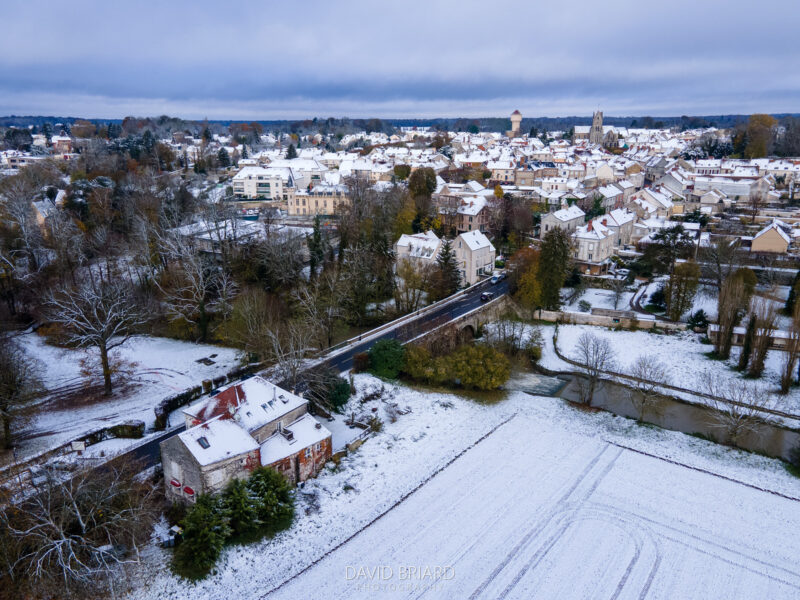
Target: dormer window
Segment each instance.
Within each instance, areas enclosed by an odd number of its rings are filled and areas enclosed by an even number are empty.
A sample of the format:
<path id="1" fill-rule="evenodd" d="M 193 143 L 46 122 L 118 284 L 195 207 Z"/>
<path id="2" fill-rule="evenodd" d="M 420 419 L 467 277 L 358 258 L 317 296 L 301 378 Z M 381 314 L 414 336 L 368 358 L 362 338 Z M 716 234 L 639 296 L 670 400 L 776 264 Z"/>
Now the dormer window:
<path id="1" fill-rule="evenodd" d="M 197 441 L 200 446 L 204 449 L 208 449 L 210 446 L 210 444 L 205 436 L 203 436 L 199 438 L 198 437 Z"/>

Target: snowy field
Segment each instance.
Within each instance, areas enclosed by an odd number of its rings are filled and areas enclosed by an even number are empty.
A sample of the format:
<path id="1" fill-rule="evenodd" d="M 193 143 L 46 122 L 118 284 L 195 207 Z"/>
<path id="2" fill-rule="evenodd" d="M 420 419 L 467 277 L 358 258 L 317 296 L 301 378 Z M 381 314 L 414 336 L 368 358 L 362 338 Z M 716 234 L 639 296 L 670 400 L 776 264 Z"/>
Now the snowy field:
<path id="1" fill-rule="evenodd" d="M 634 362 L 641 355 L 655 355 L 667 369 L 667 384 L 703 392 L 701 376 L 707 371 L 725 378 L 738 378 L 742 375 L 732 368 L 738 359 L 740 347 L 733 347 L 730 361 L 711 360 L 705 354 L 713 349 L 712 345 L 700 343 L 700 335 L 688 331 L 669 335 L 650 333 L 646 331 L 612 331 L 604 328 L 585 325 L 561 325 L 558 331 L 558 350 L 567 357 L 576 358 L 578 341 L 582 333 L 587 332 L 608 340 L 615 352 L 618 364 L 617 371 L 630 373 Z M 769 350 L 765 364 L 765 375 L 759 382 L 769 391 L 778 391 L 781 365 L 784 353 L 776 350 Z M 552 347 L 553 326 L 541 327 L 546 342 L 541 363 L 544 367 L 555 370 L 575 370 L 573 366 L 556 357 Z M 775 396 L 771 407 L 795 414 L 800 414 L 800 388 L 794 387 L 787 396 Z"/>
<path id="2" fill-rule="evenodd" d="M 132 374 L 132 387 L 118 391 L 110 398 L 82 405 L 61 406 L 61 402 L 51 401 L 41 405 L 35 416 L 22 432 L 18 453 L 21 458 L 61 445 L 85 432 L 131 419 L 143 420 L 149 429 L 154 425 L 153 407 L 164 398 L 200 383 L 204 379 L 222 375 L 237 365 L 238 351 L 233 349 L 146 336 L 135 336 L 116 351 L 117 357 L 127 362 Z M 28 355 L 36 359 L 43 385 L 56 396 L 59 390 L 78 388 L 84 379 L 81 373 L 81 359 L 98 354 L 95 350 L 63 349 L 48 345 L 42 337 L 30 332 L 17 338 Z M 196 361 L 208 358 L 209 365 Z"/>
<path id="3" fill-rule="evenodd" d="M 649 428 L 606 413 L 583 413 L 556 399 L 511 392 L 499 403 L 485 404 L 448 394 L 427 393 L 386 385 L 397 404 L 412 409 L 343 460 L 339 468 L 328 469 L 301 489 L 297 519 L 291 528 L 274 539 L 224 551 L 216 573 L 196 585 L 182 582 L 167 572 L 168 551 L 151 548 L 142 580 L 128 597 L 141 599 L 254 598 L 576 598 L 599 597 L 636 598 L 796 598 L 800 592 L 800 571 L 796 563 L 800 540 L 795 533 L 800 525 L 800 483 L 785 472 L 780 462 L 722 447 L 678 433 Z M 447 580 L 408 579 L 409 566 L 441 570 Z M 361 374 L 355 378 L 359 390 L 381 384 L 375 378 Z M 383 577 L 365 575 L 381 565 Z"/>

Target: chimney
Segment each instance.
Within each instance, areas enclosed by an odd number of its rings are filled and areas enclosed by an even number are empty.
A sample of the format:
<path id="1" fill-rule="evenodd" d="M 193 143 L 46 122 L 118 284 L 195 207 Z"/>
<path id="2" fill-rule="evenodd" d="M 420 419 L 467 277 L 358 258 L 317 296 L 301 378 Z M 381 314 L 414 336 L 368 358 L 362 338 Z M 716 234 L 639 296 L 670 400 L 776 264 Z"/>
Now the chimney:
<path id="1" fill-rule="evenodd" d="M 592 221 L 589 221 L 587 227 L 587 232 L 591 232 L 593 228 L 592 227 Z"/>

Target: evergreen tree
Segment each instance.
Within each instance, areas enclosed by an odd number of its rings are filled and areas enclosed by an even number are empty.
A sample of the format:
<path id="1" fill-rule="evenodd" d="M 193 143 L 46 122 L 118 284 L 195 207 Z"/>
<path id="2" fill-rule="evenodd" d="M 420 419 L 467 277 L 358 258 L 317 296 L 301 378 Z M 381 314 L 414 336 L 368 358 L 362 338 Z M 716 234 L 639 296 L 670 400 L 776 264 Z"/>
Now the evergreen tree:
<path id="1" fill-rule="evenodd" d="M 313 278 L 316 274 L 317 266 L 323 262 L 324 256 L 324 243 L 321 228 L 321 224 L 319 214 L 314 219 L 312 234 L 307 238 L 308 250 L 309 248 L 310 274 Z"/>
<path id="2" fill-rule="evenodd" d="M 154 151 L 156 141 L 154 136 L 152 132 L 148 128 L 144 133 L 142 137 L 142 144 L 144 149 L 146 153 L 150 154 Z"/>
<path id="3" fill-rule="evenodd" d="M 793 281 L 790 291 L 785 304 L 784 311 L 785 315 L 792 315 L 794 311 L 794 307 L 798 291 L 800 291 L 800 270 L 798 270 Z"/>
<path id="4" fill-rule="evenodd" d="M 548 310 L 558 310 L 561 304 L 560 293 L 570 269 L 571 257 L 571 246 L 569 238 L 566 232 L 558 227 L 547 232 L 543 238 L 540 253 L 539 277 L 540 281 L 540 298 L 542 306 Z"/>
<path id="5" fill-rule="evenodd" d="M 287 150 L 286 157 L 288 159 L 292 159 L 297 158 L 297 152 L 294 144 L 290 144 L 290 145 Z"/>
<path id="6" fill-rule="evenodd" d="M 203 577 L 213 568 L 221 552 L 230 533 L 227 518 L 217 499 L 209 495 L 200 495 L 195 504 L 181 523 L 183 531 L 181 544 L 177 547 L 173 557 L 172 567 L 175 572 L 189 579 L 195 579 Z"/>
<path id="7" fill-rule="evenodd" d="M 746 330 L 745 336 L 738 362 L 738 369 L 744 371 L 747 367 L 750 357 L 752 353 L 756 330 L 757 319 L 751 314 Z"/>
<path id="8" fill-rule="evenodd" d="M 230 157 L 226 149 L 222 147 L 217 154 L 218 164 L 223 168 L 227 168 L 230 164 Z"/>
<path id="9" fill-rule="evenodd" d="M 294 512 L 294 500 L 290 484 L 281 474 L 274 470 L 266 467 L 259 467 L 253 471 L 246 484 L 248 490 L 255 503 L 256 515 L 262 527 L 270 531 L 278 531 L 288 526 L 291 522 Z"/>
<path id="10" fill-rule="evenodd" d="M 245 537 L 254 533 L 259 529 L 260 523 L 256 509 L 256 504 L 249 491 L 244 480 L 234 479 L 225 488 L 222 499 L 229 522 L 232 535 L 239 537 Z"/>
<path id="11" fill-rule="evenodd" d="M 52 137 L 53 131 L 53 127 L 49 122 L 45 122 L 42 126 L 41 132 L 45 137 L 47 144 L 50 145 Z"/>
<path id="12" fill-rule="evenodd" d="M 243 159 L 247 159 L 249 157 L 247 149 L 247 147 L 244 143 L 242 146 L 241 158 Z"/>
<path id="13" fill-rule="evenodd" d="M 437 261 L 438 273 L 437 271 L 435 290 L 437 298 L 444 298 L 456 292 L 461 282 L 461 275 L 458 266 L 457 259 L 453 250 L 452 243 L 449 239 L 444 239 Z"/>

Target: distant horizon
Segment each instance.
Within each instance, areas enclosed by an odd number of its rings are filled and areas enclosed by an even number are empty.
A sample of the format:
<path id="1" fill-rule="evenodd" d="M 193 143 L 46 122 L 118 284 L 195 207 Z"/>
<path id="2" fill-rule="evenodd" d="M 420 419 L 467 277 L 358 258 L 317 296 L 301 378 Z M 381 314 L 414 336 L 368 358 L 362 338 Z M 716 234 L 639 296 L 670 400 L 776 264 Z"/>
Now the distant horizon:
<path id="1" fill-rule="evenodd" d="M 99 117 L 79 115 L 33 114 L 13 114 L 0 115 L 0 121 L 7 119 L 26 119 L 83 120 L 94 122 L 122 122 L 125 118 L 144 119 L 155 119 L 166 117 L 191 122 L 207 121 L 211 123 L 242 122 L 262 122 L 285 123 L 333 119 L 365 120 L 376 119 L 387 122 L 402 121 L 420 121 L 425 122 L 459 120 L 492 120 L 509 119 L 511 112 L 506 115 L 485 115 L 481 116 L 467 115 L 422 117 L 416 116 L 385 116 L 367 115 L 363 116 L 343 115 L 339 116 L 329 115 L 317 115 L 294 118 L 226 118 L 188 117 L 167 113 L 145 115 L 133 114 L 111 117 Z M 689 113 L 673 114 L 654 114 L 648 113 L 619 115 L 609 114 L 602 110 L 604 119 L 615 120 L 624 120 L 649 118 L 655 120 L 678 120 L 684 117 L 710 120 L 714 119 L 748 117 L 752 114 L 769 114 L 775 117 L 800 117 L 800 112 L 774 112 L 756 111 L 752 113 L 735 113 L 693 114 Z M 582 119 L 591 121 L 593 113 L 560 115 L 527 115 L 521 111 L 523 120 L 559 120 Z"/>

